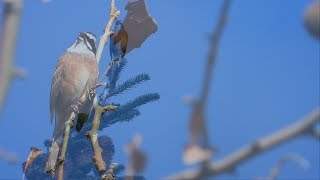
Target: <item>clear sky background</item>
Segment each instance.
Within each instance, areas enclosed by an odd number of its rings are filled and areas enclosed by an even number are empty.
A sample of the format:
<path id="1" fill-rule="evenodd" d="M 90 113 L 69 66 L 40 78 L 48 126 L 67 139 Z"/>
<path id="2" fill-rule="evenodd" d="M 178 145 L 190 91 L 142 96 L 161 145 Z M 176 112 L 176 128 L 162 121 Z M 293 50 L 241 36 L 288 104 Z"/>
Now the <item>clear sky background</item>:
<path id="1" fill-rule="evenodd" d="M 312 0 L 291 1 L 267 0 L 256 1 L 250 0 L 234 0 L 230 12 L 230 18 L 222 38 L 208 105 L 208 118 L 211 142 L 215 146 L 219 147 L 220 151 L 213 159 L 221 158 L 242 146 L 292 123 L 319 106 L 319 42 L 309 36 L 303 25 L 303 17 L 304 9 Z M 143 72 L 147 73 L 152 77 L 150 81 L 115 99 L 119 103 L 148 92 L 159 92 L 161 97 L 160 101 L 141 107 L 142 115 L 128 123 L 116 124 L 102 132 L 112 138 L 116 147 L 115 162 L 126 164 L 127 159 L 123 146 L 137 133 L 143 134 L 142 149 L 147 152 L 149 161 L 144 174 L 147 179 L 159 179 L 186 168 L 182 162 L 182 152 L 188 136 L 188 122 L 191 108 L 182 103 L 182 97 L 187 94 L 197 97 L 199 95 L 206 58 L 209 47 L 208 36 L 212 31 L 221 5 L 221 0 L 188 1 L 184 0 L 148 0 L 149 12 L 158 22 L 158 32 L 150 37 L 141 48 L 131 52 L 127 57 L 129 62 L 121 80 Z M 75 0 L 63 1 L 55 0 L 51 3 L 44 4 L 39 1 L 26 0 L 22 16 L 15 61 L 16 66 L 24 68 L 30 73 L 26 80 L 16 80 L 12 83 L 0 124 L 0 147 L 8 151 L 17 153 L 19 162 L 14 166 L 0 160 L 0 179 L 20 179 L 22 175 L 21 163 L 27 159 L 31 145 L 44 149 L 43 141 L 51 137 L 53 129 L 49 119 L 49 97 L 51 80 L 58 58 L 74 41 L 80 31 L 90 31 L 100 35 L 109 15 L 109 1 L 87 0 Z M 280 179 L 301 179 L 314 180 L 320 178 L 319 171 L 320 167 L 319 142 L 311 138 L 299 138 L 253 159 L 240 166 L 233 175 L 219 176 L 219 179 L 252 179 L 258 176 L 266 176 L 277 161 L 283 156 L 289 153 L 299 154 L 310 162 L 309 168 L 304 170 L 294 163 L 288 163 L 279 175 Z M 99 69 L 105 69 L 110 60 L 108 48 L 106 48 Z M 117 4 L 124 18 L 125 0 L 118 0 Z"/>

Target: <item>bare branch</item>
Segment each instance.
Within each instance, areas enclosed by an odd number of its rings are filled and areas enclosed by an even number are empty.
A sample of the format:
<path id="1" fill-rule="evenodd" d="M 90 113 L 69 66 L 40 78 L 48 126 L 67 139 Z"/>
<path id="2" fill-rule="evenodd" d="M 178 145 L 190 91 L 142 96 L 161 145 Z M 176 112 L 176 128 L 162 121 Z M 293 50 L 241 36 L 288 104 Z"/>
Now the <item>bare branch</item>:
<path id="1" fill-rule="evenodd" d="M 91 131 L 86 133 L 86 135 L 90 138 L 94 151 L 94 155 L 93 160 L 98 171 L 101 176 L 102 179 L 108 179 L 108 175 L 106 169 L 106 163 L 103 161 L 102 156 L 102 150 L 99 144 L 98 139 L 98 132 L 102 113 L 116 109 L 116 107 L 114 106 L 101 107 L 98 103 L 97 97 L 95 97 L 93 106 L 95 111 L 92 130 Z M 104 48 L 108 41 L 108 39 L 111 33 L 111 29 L 113 24 L 116 20 L 120 14 L 120 11 L 116 8 L 115 4 L 115 0 L 111 0 L 110 5 L 110 12 L 109 19 L 104 29 L 104 33 L 100 38 L 100 39 L 97 51 L 96 58 L 99 65 L 103 51 Z M 111 63 L 101 77 L 99 81 L 100 82 L 102 81 L 101 80 L 107 73 L 113 64 Z"/>
<path id="2" fill-rule="evenodd" d="M 206 101 L 208 97 L 213 76 L 213 71 L 215 66 L 218 48 L 220 40 L 228 18 L 228 14 L 231 2 L 231 0 L 224 0 L 223 4 L 221 8 L 220 16 L 217 24 L 211 37 L 210 41 L 211 47 L 209 51 L 206 67 L 205 73 L 204 74 L 204 78 L 202 92 L 200 102 L 206 105 Z"/>
<path id="3" fill-rule="evenodd" d="M 314 129 L 311 134 L 314 136 L 312 137 L 314 137 L 318 140 L 320 140 L 320 130 L 318 129 Z"/>
<path id="4" fill-rule="evenodd" d="M 109 111 L 115 110 L 116 108 L 116 106 L 111 106 L 101 107 L 98 103 L 97 97 L 96 99 L 95 97 L 93 106 L 94 108 L 94 118 L 93 123 L 92 130 L 87 132 L 86 135 L 86 136 L 90 138 L 91 142 L 94 152 L 93 161 L 95 164 L 96 168 L 98 171 L 102 179 L 107 179 L 108 176 L 107 171 L 106 164 L 102 158 L 102 153 L 103 151 L 99 144 L 98 139 L 98 134 L 101 116 L 104 112 Z"/>
<path id="5" fill-rule="evenodd" d="M 23 0 L 12 0 L 10 1 L 8 0 L 3 2 L 4 4 L 4 18 L 2 27 L 3 27 L 1 36 L 0 49 L 0 112 L 2 110 L 6 94 L 9 87 L 10 82 L 14 73 L 14 56 L 16 44 L 17 35 L 20 22 L 21 11 L 23 3 Z"/>
<path id="6" fill-rule="evenodd" d="M 111 0 L 110 8 L 110 12 L 109 19 L 104 29 L 104 33 L 100 38 L 100 39 L 96 55 L 96 58 L 99 65 L 99 61 L 100 62 L 103 51 L 104 48 L 108 41 L 109 35 L 110 37 L 111 29 L 113 24 L 116 20 L 120 14 L 120 11 L 116 8 L 115 4 L 115 0 Z"/>
<path id="7" fill-rule="evenodd" d="M 125 146 L 126 152 L 128 156 L 128 164 L 126 174 L 128 178 L 129 179 L 133 179 L 132 177 L 139 173 L 140 173 L 145 169 L 147 162 L 147 156 L 145 152 L 141 151 L 140 146 L 142 142 L 143 137 L 139 134 L 136 134 L 131 142 L 130 142 Z"/>
<path id="8" fill-rule="evenodd" d="M 286 164 L 291 161 L 294 162 L 295 162 L 303 168 L 305 169 L 309 166 L 309 162 L 302 157 L 298 155 L 292 154 L 288 154 L 280 159 L 277 163 L 271 170 L 268 178 L 266 179 L 271 180 L 276 180 L 281 171 Z"/>
<path id="9" fill-rule="evenodd" d="M 304 136 L 306 131 L 309 131 L 320 119 L 320 108 L 318 107 L 317 109 L 308 115 L 304 118 L 293 124 L 285 128 L 281 129 L 274 133 L 270 135 L 257 140 L 251 144 L 248 145 L 238 150 L 233 153 L 222 159 L 217 161 L 211 162 L 206 171 L 207 172 L 203 172 L 199 169 L 191 169 L 183 171 L 171 176 L 170 176 L 165 179 L 197 179 L 201 173 L 205 173 L 206 176 L 215 176 L 227 173 L 233 170 L 242 163 L 272 148 L 282 145 L 282 144 L 298 137 Z"/>
<path id="10" fill-rule="evenodd" d="M 205 170 L 214 151 L 211 147 L 208 132 L 207 124 L 205 116 L 205 111 L 210 88 L 212 83 L 212 78 L 216 60 L 219 43 L 224 29 L 226 24 L 227 16 L 230 8 L 231 0 L 224 0 L 221 9 L 220 14 L 217 25 L 216 25 L 210 40 L 211 47 L 210 48 L 207 59 L 207 63 L 205 67 L 204 78 L 201 93 L 200 99 L 194 103 L 191 118 L 189 123 L 190 129 L 190 141 L 187 147 L 184 152 L 184 157 L 191 157 L 193 158 L 186 158 L 193 161 L 188 162 L 186 160 L 185 163 L 194 163 L 200 161 L 204 162 L 203 167 Z M 202 153 L 194 156 L 194 152 L 199 152 L 203 152 Z M 189 156 L 191 151 L 193 154 Z M 193 150 L 198 149 L 197 151 Z"/>
<path id="11" fill-rule="evenodd" d="M 72 112 L 68 120 L 65 124 L 65 130 L 63 142 L 62 147 L 59 158 L 58 159 L 58 180 L 63 180 L 63 176 L 64 166 L 65 156 L 67 148 L 68 142 L 70 136 L 70 132 L 74 124 L 75 116 L 76 118 L 76 113 L 74 112 Z"/>

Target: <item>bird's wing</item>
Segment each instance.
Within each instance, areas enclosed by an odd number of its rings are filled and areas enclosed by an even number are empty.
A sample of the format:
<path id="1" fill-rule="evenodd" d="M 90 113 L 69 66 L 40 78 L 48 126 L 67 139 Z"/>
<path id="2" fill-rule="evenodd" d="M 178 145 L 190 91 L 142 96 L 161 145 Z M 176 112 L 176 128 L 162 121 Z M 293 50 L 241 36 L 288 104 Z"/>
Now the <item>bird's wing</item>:
<path id="1" fill-rule="evenodd" d="M 97 66 L 95 58 L 88 60 L 88 57 L 84 56 L 80 56 L 75 54 L 66 53 L 60 60 L 57 66 L 52 82 L 51 89 L 50 102 L 50 106 L 51 116 L 57 113 L 62 114 L 67 113 L 70 109 L 71 105 L 74 105 L 88 89 L 95 85 L 97 79 L 98 73 Z M 65 118 L 64 116 L 60 118 Z"/>
<path id="2" fill-rule="evenodd" d="M 85 57 L 82 56 L 78 57 L 78 61 L 76 67 L 74 62 L 73 64 L 70 71 L 73 72 L 66 80 L 68 80 L 70 77 L 69 84 L 73 82 L 73 87 L 76 87 L 77 91 L 70 93 L 74 95 L 72 101 L 72 103 L 76 103 L 81 97 L 84 93 L 94 86 L 97 83 L 98 73 L 97 63 L 95 59 L 96 58 L 89 60 Z M 87 114 L 90 109 L 92 104 L 92 102 L 87 99 L 86 100 L 84 104 L 82 109 L 81 107 L 79 110 L 84 109 L 84 111 L 79 111 Z"/>
<path id="3" fill-rule="evenodd" d="M 62 75 L 62 67 L 64 59 L 64 55 L 62 55 L 59 60 L 54 73 L 51 84 L 50 97 L 50 119 L 51 123 L 52 123 L 55 112 L 55 105 L 56 101 L 59 91 L 58 86 L 59 88 L 61 84 L 61 80 L 60 79 Z"/>
<path id="4" fill-rule="evenodd" d="M 120 43 L 122 53 L 124 54 L 122 55 L 125 55 L 127 46 L 128 39 L 128 35 L 125 29 L 123 28 L 121 28 L 114 38 L 114 46 L 119 43 Z"/>
<path id="5" fill-rule="evenodd" d="M 128 40 L 128 35 L 127 31 L 123 28 L 119 31 L 119 34 L 121 38 L 121 49 L 123 53 L 124 56 L 126 53 L 127 46 Z"/>

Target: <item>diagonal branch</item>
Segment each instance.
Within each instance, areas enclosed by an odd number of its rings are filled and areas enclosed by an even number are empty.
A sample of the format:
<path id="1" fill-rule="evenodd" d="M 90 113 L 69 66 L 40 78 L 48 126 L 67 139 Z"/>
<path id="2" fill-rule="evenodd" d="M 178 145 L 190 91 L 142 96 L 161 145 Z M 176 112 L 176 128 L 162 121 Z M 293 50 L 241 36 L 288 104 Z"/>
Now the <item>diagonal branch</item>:
<path id="1" fill-rule="evenodd" d="M 115 0 L 111 0 L 110 8 L 110 12 L 109 19 L 104 29 L 104 33 L 100 38 L 100 39 L 97 51 L 96 58 L 99 65 L 99 61 L 100 62 L 103 50 L 108 41 L 108 39 L 111 33 L 112 33 L 111 29 L 113 24 L 116 20 L 120 14 L 120 11 L 116 8 L 115 4 Z M 103 78 L 111 68 L 114 63 L 115 62 L 111 63 L 110 63 L 106 70 L 104 72 L 99 79 L 99 82 L 101 82 Z"/>
<path id="2" fill-rule="evenodd" d="M 120 11 L 116 8 L 115 4 L 115 0 L 111 0 L 110 5 L 110 12 L 109 19 L 104 29 L 104 33 L 100 38 L 98 47 L 96 55 L 96 58 L 99 65 L 99 61 L 100 62 L 103 51 L 104 48 L 108 41 L 109 35 L 110 37 L 111 29 L 113 24 L 116 20 L 120 14 Z"/>
<path id="3" fill-rule="evenodd" d="M 212 35 L 211 36 L 210 43 L 211 45 L 207 59 L 206 69 L 204 74 L 204 78 L 201 96 L 200 102 L 204 104 L 206 104 L 206 99 L 207 101 L 213 76 L 213 71 L 215 66 L 218 48 L 220 40 L 228 18 L 228 14 L 231 2 L 231 0 L 224 0 L 221 10 L 219 19 L 217 24 Z"/>
<path id="4" fill-rule="evenodd" d="M 210 40 L 211 47 L 208 56 L 205 73 L 204 74 L 204 78 L 201 96 L 200 99 L 198 106 L 201 108 L 203 108 L 206 106 L 209 93 L 212 80 L 213 76 L 213 73 L 216 61 L 217 53 L 220 40 L 221 37 L 226 24 L 228 14 L 231 2 L 230 1 L 232 0 L 224 0 L 221 10 L 219 19 Z M 204 142 L 204 146 L 208 148 L 210 147 L 210 141 L 208 135 L 208 131 L 206 123 L 206 120 L 204 120 L 203 125 Z"/>
<path id="5" fill-rule="evenodd" d="M 281 145 L 293 139 L 304 136 L 310 131 L 312 131 L 317 122 L 319 122 L 320 118 L 320 106 L 316 110 L 311 113 L 304 118 L 289 126 L 267 136 L 257 140 L 251 144 L 248 145 L 238 150 L 233 153 L 222 159 L 217 161 L 211 162 L 205 174 L 208 176 L 215 176 L 231 172 L 238 166 L 243 163 L 256 156 L 266 151 Z M 165 179 L 197 179 L 201 173 L 201 169 L 190 169 L 178 173 L 168 177 Z"/>
<path id="6" fill-rule="evenodd" d="M 190 141 L 188 145 L 184 152 L 185 162 L 189 160 L 186 159 L 195 159 L 193 163 L 197 161 L 201 161 L 204 163 L 202 165 L 204 172 L 207 167 L 210 159 L 211 159 L 211 155 L 214 150 L 210 145 L 209 135 L 206 118 L 205 117 L 205 113 L 210 89 L 212 82 L 212 78 L 214 70 L 218 49 L 219 44 L 223 31 L 225 27 L 230 6 L 232 0 L 224 0 L 221 9 L 217 24 L 214 29 L 212 35 L 210 39 L 210 49 L 207 58 L 207 62 L 205 67 L 204 78 L 202 85 L 201 93 L 200 95 L 200 99 L 196 101 L 193 107 L 191 117 L 189 124 L 190 128 Z M 210 155 L 198 156 L 201 157 L 206 157 L 204 158 L 194 158 L 197 156 L 189 155 L 192 151 L 192 147 L 197 148 L 200 141 L 202 146 L 200 147 L 204 149 L 198 149 L 204 154 L 208 154 L 204 152 L 210 150 Z M 191 156 L 193 158 L 186 158 Z"/>
<path id="7" fill-rule="evenodd" d="M 271 169 L 268 177 L 267 180 L 276 180 L 282 170 L 287 163 L 291 161 L 296 163 L 301 166 L 301 167 L 305 169 L 309 166 L 309 162 L 302 157 L 298 155 L 292 154 L 288 154 L 280 159 L 275 166 Z"/>

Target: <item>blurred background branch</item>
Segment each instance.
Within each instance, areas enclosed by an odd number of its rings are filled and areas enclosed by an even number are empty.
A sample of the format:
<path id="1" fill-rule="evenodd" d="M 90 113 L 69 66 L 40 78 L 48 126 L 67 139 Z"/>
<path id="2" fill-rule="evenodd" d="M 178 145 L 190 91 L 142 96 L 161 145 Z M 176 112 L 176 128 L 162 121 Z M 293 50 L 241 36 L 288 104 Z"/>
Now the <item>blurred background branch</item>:
<path id="1" fill-rule="evenodd" d="M 11 163 L 13 164 L 17 163 L 17 157 L 15 153 L 11 153 L 4 150 L 0 148 L 0 160 L 3 160 L 9 162 L 7 163 Z"/>
<path id="2" fill-rule="evenodd" d="M 183 171 L 168 177 L 165 179 L 197 179 L 201 175 L 205 174 L 207 176 L 215 176 L 228 173 L 235 171 L 235 168 L 244 162 L 264 152 L 280 145 L 293 139 L 303 136 L 309 133 L 307 132 L 313 131 L 316 125 L 320 119 L 320 107 L 308 115 L 306 117 L 287 127 L 279 130 L 278 131 L 260 139 L 258 139 L 254 142 L 238 150 L 224 158 L 218 161 L 211 162 L 208 168 L 204 173 L 201 169 L 191 169 Z"/>
<path id="3" fill-rule="evenodd" d="M 127 144 L 126 143 L 125 149 L 128 156 L 128 164 L 126 172 L 127 178 L 128 180 L 133 179 L 134 176 L 137 175 L 143 171 L 146 167 L 147 163 L 147 157 L 146 153 L 141 150 L 140 148 L 143 138 L 140 134 L 136 134 L 132 140 L 132 141 Z"/>
<path id="4" fill-rule="evenodd" d="M 210 42 L 211 46 L 208 56 L 206 67 L 204 75 L 204 79 L 203 84 L 201 96 L 198 107 L 199 106 L 203 108 L 207 103 L 208 96 L 210 91 L 211 84 L 213 77 L 213 73 L 216 62 L 216 59 L 218 51 L 218 46 L 226 23 L 231 0 L 224 0 L 221 10 L 219 19 L 215 29 L 212 35 L 211 36 Z M 210 147 L 207 125 L 206 126 L 206 121 L 204 120 L 203 130 L 204 136 L 204 146 L 206 147 Z"/>
<path id="5" fill-rule="evenodd" d="M 1 33 L 0 46 L 0 116 L 4 105 L 4 101 L 12 78 L 16 75 L 24 77 L 26 73 L 21 70 L 16 71 L 14 65 L 14 58 L 17 36 L 20 22 L 21 12 L 23 4 L 23 0 L 4 0 L 3 21 Z"/>
<path id="6" fill-rule="evenodd" d="M 212 82 L 214 68 L 215 66 L 218 49 L 219 42 L 226 24 L 228 12 L 230 6 L 231 0 L 225 0 L 222 5 L 219 18 L 212 35 L 211 34 L 210 43 L 211 46 L 207 57 L 207 61 L 205 67 L 204 78 L 201 91 L 200 99 L 192 101 L 192 111 L 191 118 L 189 123 L 190 133 L 190 141 L 185 150 L 183 157 L 185 164 L 193 164 L 199 162 L 203 162 L 203 170 L 205 170 L 211 158 L 211 156 L 214 151 L 210 144 L 209 135 L 205 114 L 206 114 L 206 110 L 207 102 Z"/>
<path id="7" fill-rule="evenodd" d="M 309 34 L 315 38 L 315 39 L 320 40 L 320 1 L 315 1 L 311 3 L 310 4 L 305 10 L 304 21 L 305 28 L 309 33 Z"/>
<path id="8" fill-rule="evenodd" d="M 269 176 L 267 179 L 268 180 L 276 180 L 281 171 L 288 162 L 294 162 L 298 164 L 300 166 L 305 169 L 309 167 L 309 162 L 305 159 L 302 157 L 298 155 L 292 154 L 288 154 L 280 159 L 276 164 L 270 171 Z"/>

